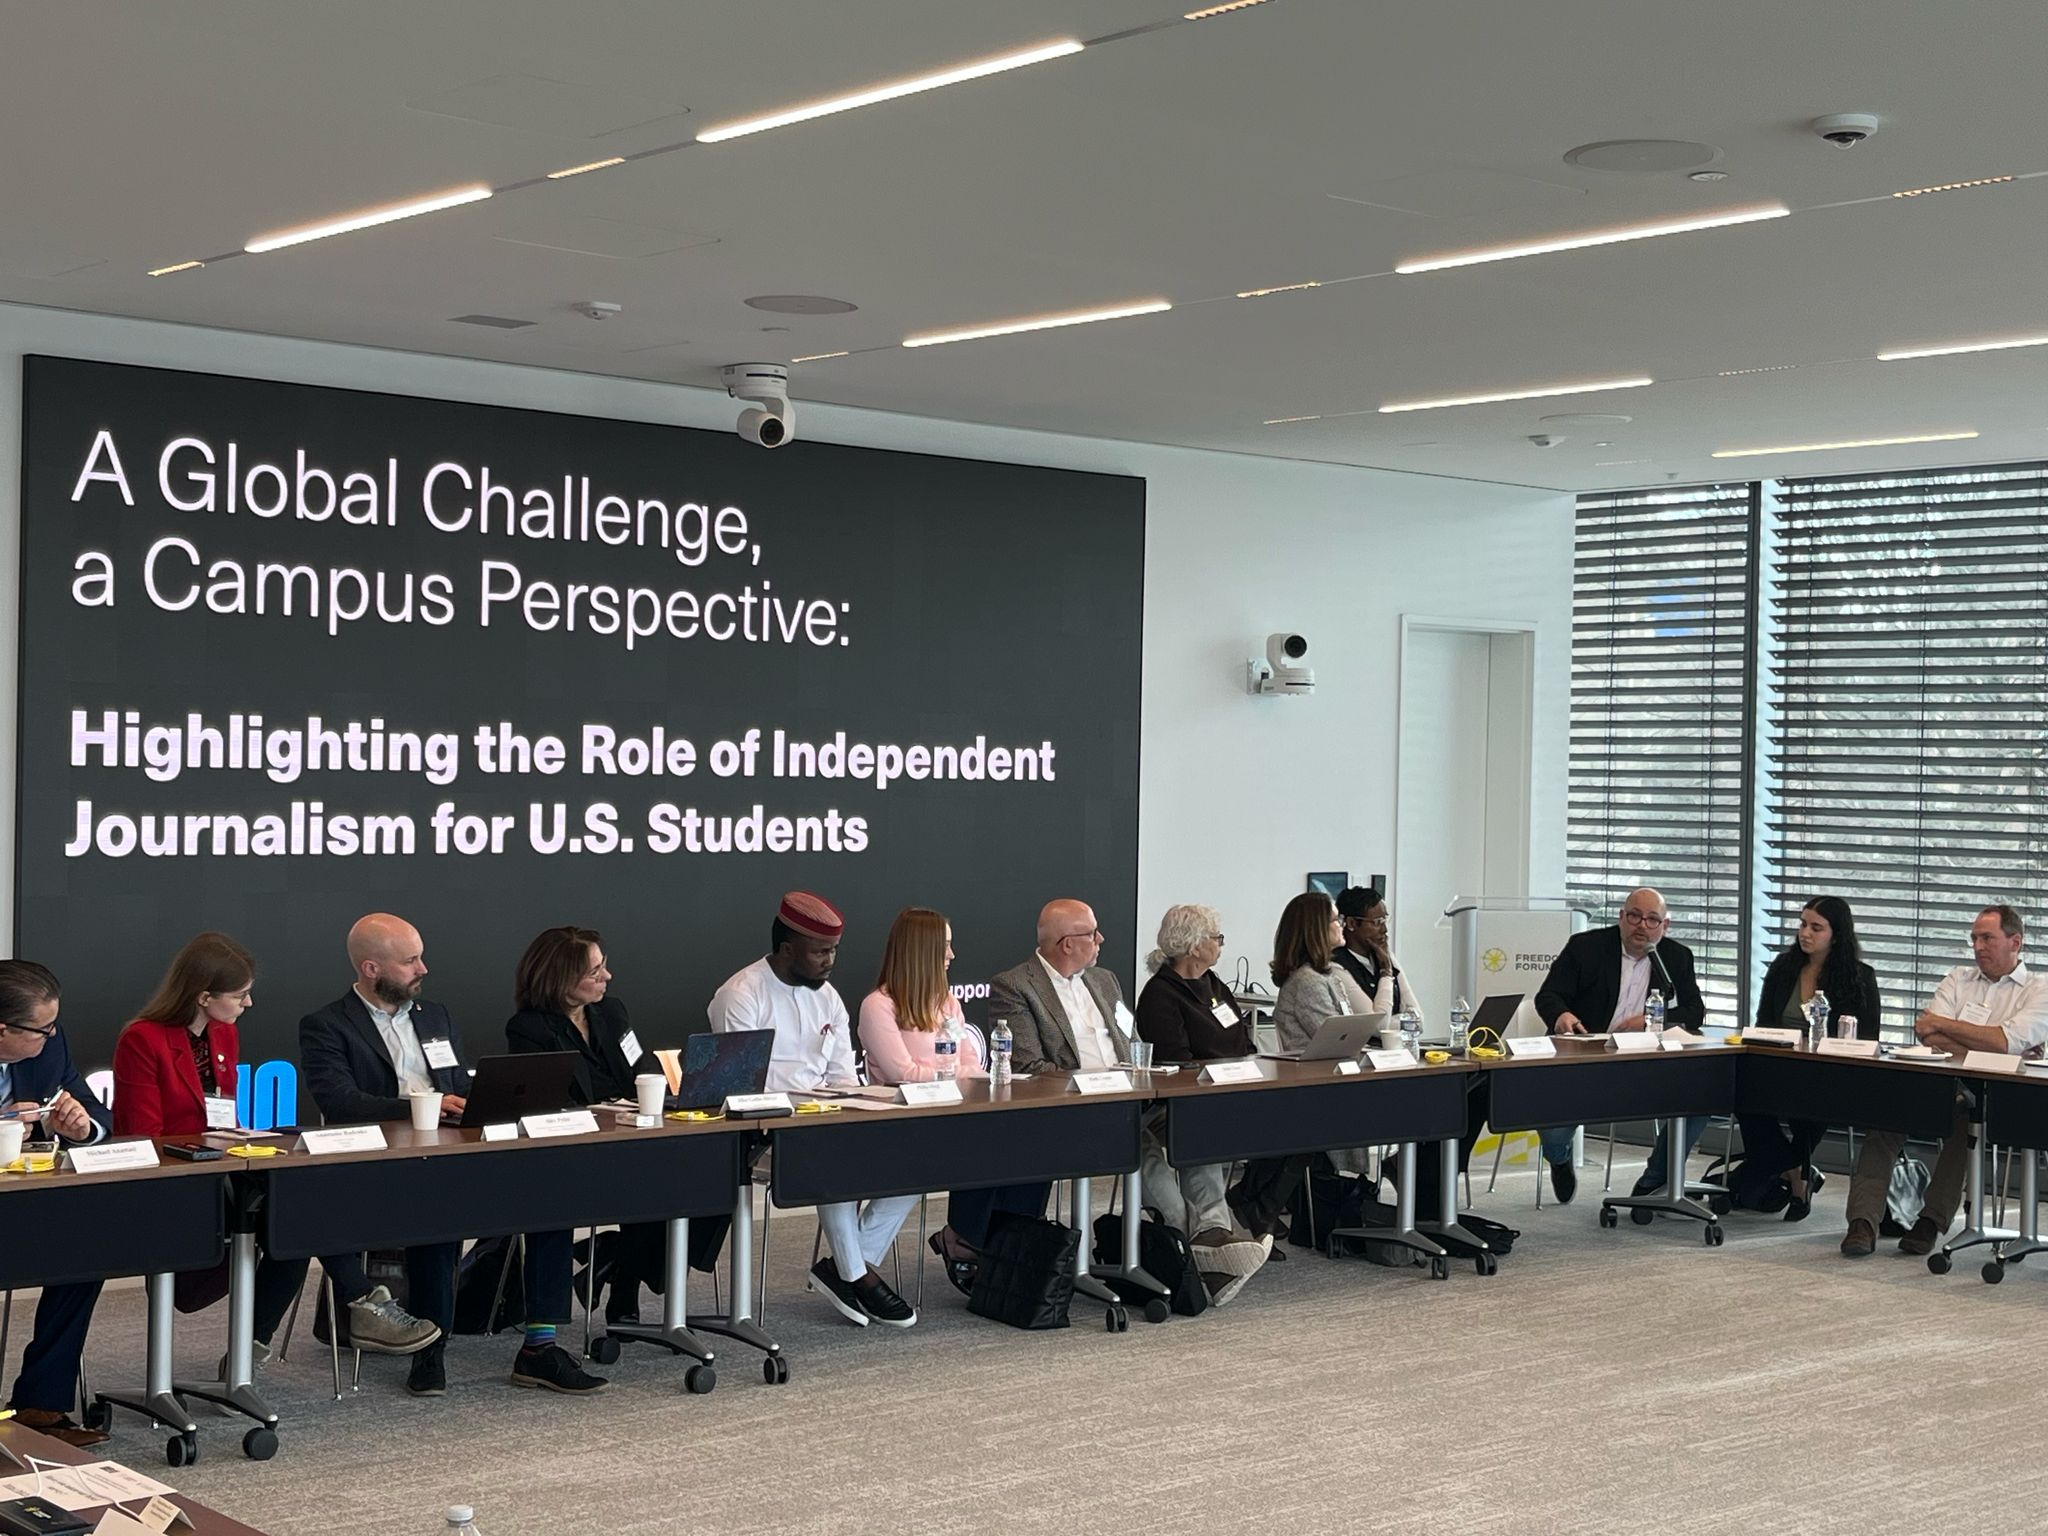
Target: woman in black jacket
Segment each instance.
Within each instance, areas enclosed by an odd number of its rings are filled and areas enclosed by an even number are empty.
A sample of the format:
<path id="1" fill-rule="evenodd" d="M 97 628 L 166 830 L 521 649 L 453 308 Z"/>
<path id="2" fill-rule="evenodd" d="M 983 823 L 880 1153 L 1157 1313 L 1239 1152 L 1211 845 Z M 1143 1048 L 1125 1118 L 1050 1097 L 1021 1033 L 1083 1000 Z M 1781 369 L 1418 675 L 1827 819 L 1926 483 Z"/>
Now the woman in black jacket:
<path id="1" fill-rule="evenodd" d="M 1832 1034 L 1846 1015 L 1855 1019 L 1857 1038 L 1879 1039 L 1881 1000 L 1875 973 L 1862 959 L 1850 907 L 1840 897 L 1819 896 L 1806 903 L 1792 944 L 1774 959 L 1763 980 L 1756 1026 L 1797 1028 L 1804 1035 L 1805 1011 L 1815 996 L 1824 993 L 1833 1015 Z M 1739 1115 L 1744 1159 L 1731 1178 L 1731 1191 L 1737 1203 L 1749 1209 L 1774 1210 L 1783 1196 L 1786 1221 L 1802 1221 L 1810 1212 L 1812 1195 L 1823 1181 L 1811 1164 L 1812 1152 L 1828 1130 L 1826 1123 L 1807 1121 L 1782 1122 L 1773 1116 Z"/>

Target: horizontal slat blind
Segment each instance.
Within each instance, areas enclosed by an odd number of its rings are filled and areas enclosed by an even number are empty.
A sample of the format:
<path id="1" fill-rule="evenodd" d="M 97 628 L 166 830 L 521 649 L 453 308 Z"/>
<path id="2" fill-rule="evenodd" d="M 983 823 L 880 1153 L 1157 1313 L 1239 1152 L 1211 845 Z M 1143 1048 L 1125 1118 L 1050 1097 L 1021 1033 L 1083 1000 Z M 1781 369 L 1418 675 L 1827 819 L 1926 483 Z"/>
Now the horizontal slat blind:
<path id="1" fill-rule="evenodd" d="M 1766 824 L 1767 876 L 1759 894 L 1788 926 L 1802 901 L 1823 893 L 1843 896 L 1855 912 L 1866 959 L 1879 974 L 1892 1033 L 1925 1004 L 1942 972 L 1968 959 L 1967 927 L 1984 904 L 2005 899 L 2048 929 L 2043 906 L 2043 735 L 2048 713 L 2048 462 L 1783 482 L 1781 560 L 1771 602 L 1778 640 L 1771 681 L 1778 716 L 1772 744 L 1778 794 Z"/>
<path id="2" fill-rule="evenodd" d="M 1603 923 L 1613 922 L 1629 890 L 1648 884 L 1662 892 L 1672 915 L 1671 936 L 1693 949 L 1710 1018 L 1733 1020 L 1743 994 L 1745 705 L 1754 647 L 1751 599 L 1757 497 L 1749 483 L 1581 496 L 1576 517 L 1567 846 L 1568 893 Z"/>

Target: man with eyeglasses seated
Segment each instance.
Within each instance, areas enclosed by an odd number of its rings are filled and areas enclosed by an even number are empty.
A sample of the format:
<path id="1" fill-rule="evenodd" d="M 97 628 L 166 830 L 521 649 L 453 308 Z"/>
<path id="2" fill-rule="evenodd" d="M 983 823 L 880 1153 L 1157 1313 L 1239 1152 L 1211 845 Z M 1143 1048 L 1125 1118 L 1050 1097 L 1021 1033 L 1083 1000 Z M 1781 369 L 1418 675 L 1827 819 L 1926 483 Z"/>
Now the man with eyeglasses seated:
<path id="1" fill-rule="evenodd" d="M 1647 886 L 1628 894 L 1617 925 L 1574 934 L 1555 958 L 1534 1003 L 1552 1035 L 1643 1031 L 1649 992 L 1660 991 L 1666 1002 L 1665 1026 L 1698 1030 L 1706 1017 L 1690 949 L 1668 936 L 1669 917 L 1663 897 Z M 1577 1126 L 1542 1128 L 1540 1137 L 1559 1203 L 1570 1203 L 1578 1185 L 1570 1154 Z M 1661 1132 L 1632 1194 L 1642 1197 L 1664 1186 L 1667 1177 L 1668 1133 Z M 1688 1157 L 1706 1128 L 1705 1116 L 1687 1120 L 1687 1143 L 1680 1158 Z M 1647 1226 L 1655 1217 L 1651 1210 L 1631 1210 L 1632 1220 Z"/>
<path id="2" fill-rule="evenodd" d="M 1951 969 L 1938 983 L 1928 1007 L 1915 1018 L 1914 1031 L 1920 1044 L 1949 1053 L 1958 1063 L 1970 1049 L 2024 1055 L 2048 1043 L 2048 982 L 2026 968 L 2021 958 L 2025 927 L 2019 914 L 2009 904 L 1997 903 L 1982 909 L 1969 932 L 1974 961 Z M 1971 1148 L 1972 1101 L 1959 1088 L 1951 1131 L 1942 1143 L 1918 1218 L 1897 1246 L 1912 1256 L 1930 1254 L 1953 1220 L 1961 1200 Z M 1840 1246 L 1844 1257 L 1865 1258 L 1874 1252 L 1880 1219 L 1885 1215 L 1892 1168 L 1908 1142 L 1904 1133 L 1868 1129 L 1852 1177 L 1847 1203 L 1848 1230 Z"/>
<path id="3" fill-rule="evenodd" d="M 1013 1067 L 1018 1074 L 1110 1070 L 1130 1063 L 1128 1017 L 1117 976 L 1096 964 L 1104 941 L 1091 907 L 1077 899 L 1056 899 L 1044 905 L 1037 923 L 1037 949 L 1030 959 L 991 978 L 988 1019 L 1009 1021 L 1013 1035 Z"/>
<path id="4" fill-rule="evenodd" d="M 72 1145 L 96 1143 L 109 1135 L 112 1118 L 77 1071 L 57 1021 L 62 987 L 53 973 L 33 961 L 0 959 L 0 1113 L 40 1126 L 41 1132 Z M 67 1412 L 75 1400 L 82 1353 L 101 1285 L 100 1281 L 43 1286 L 33 1330 L 10 1401 L 21 1424 L 79 1447 L 107 1441 L 107 1434 L 80 1427 Z M 6 1242 L 34 1244 L 34 1234 L 4 1232 Z"/>

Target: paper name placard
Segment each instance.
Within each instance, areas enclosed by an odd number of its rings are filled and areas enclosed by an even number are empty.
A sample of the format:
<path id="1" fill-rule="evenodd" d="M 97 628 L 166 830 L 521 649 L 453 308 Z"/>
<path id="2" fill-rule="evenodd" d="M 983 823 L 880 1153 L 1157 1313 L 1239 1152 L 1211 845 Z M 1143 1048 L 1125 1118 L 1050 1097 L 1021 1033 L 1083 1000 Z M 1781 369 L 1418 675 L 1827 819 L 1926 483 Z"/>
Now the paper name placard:
<path id="1" fill-rule="evenodd" d="M 1645 1030 L 1616 1033 L 1611 1036 L 1611 1044 L 1616 1051 L 1624 1053 L 1652 1052 L 1660 1048 L 1660 1040 Z"/>
<path id="2" fill-rule="evenodd" d="M 353 1152 L 385 1150 L 388 1144 L 381 1125 L 372 1125 L 309 1129 L 301 1133 L 302 1144 L 309 1154 L 318 1155 Z"/>
<path id="3" fill-rule="evenodd" d="M 1971 1072 L 2008 1075 L 2018 1073 L 2021 1067 L 2022 1058 L 2005 1052 L 1972 1049 L 1966 1054 L 1962 1064 L 1963 1069 Z"/>
<path id="4" fill-rule="evenodd" d="M 1821 1041 L 1818 1047 L 1818 1054 L 1853 1058 L 1876 1059 L 1880 1052 L 1880 1041 L 1849 1038 L 1829 1038 Z"/>
<path id="5" fill-rule="evenodd" d="M 1557 1054 L 1555 1043 L 1551 1036 L 1509 1037 L 1504 1043 L 1511 1058 L 1521 1059 L 1554 1058 Z"/>
<path id="6" fill-rule="evenodd" d="M 953 1105 L 964 1103 L 958 1081 L 935 1080 L 930 1082 L 900 1084 L 898 1090 L 898 1103 L 909 1106 Z"/>
<path id="7" fill-rule="evenodd" d="M 486 1142 L 514 1141 L 518 1139 L 520 1132 L 517 1122 L 503 1122 L 483 1125 L 480 1138 Z"/>
<path id="8" fill-rule="evenodd" d="M 765 1092 L 754 1094 L 730 1094 L 725 1097 L 723 1108 L 728 1115 L 794 1114 L 794 1106 L 787 1092 Z"/>
<path id="9" fill-rule="evenodd" d="M 1355 1060 L 1339 1060 L 1334 1070 L 1334 1075 L 1360 1075 L 1362 1070 L 1360 1063 Z"/>
<path id="10" fill-rule="evenodd" d="M 1200 1081 L 1212 1084 L 1225 1084 L 1264 1081 L 1264 1075 L 1257 1060 L 1216 1061 L 1205 1065 L 1197 1076 Z"/>
<path id="11" fill-rule="evenodd" d="M 159 1494 L 151 1498 L 138 1517 L 139 1522 L 147 1528 L 160 1533 L 167 1531 L 174 1525 L 180 1525 L 190 1528 L 194 1525 L 190 1516 L 181 1508 Z"/>
<path id="12" fill-rule="evenodd" d="M 77 1173 L 92 1173 L 158 1167 L 160 1162 L 156 1146 L 149 1140 L 138 1140 L 109 1143 L 95 1146 L 77 1146 L 69 1150 L 71 1166 Z"/>
<path id="13" fill-rule="evenodd" d="M 1666 1049 L 1704 1043 L 1705 1036 L 1682 1027 L 1665 1029 L 1663 1036 L 1663 1044 Z"/>
<path id="14" fill-rule="evenodd" d="M 1415 1057 L 1402 1048 L 1376 1049 L 1366 1051 L 1366 1059 L 1376 1072 L 1409 1069 L 1418 1065 Z"/>
<path id="15" fill-rule="evenodd" d="M 595 1116 L 588 1108 L 546 1114 L 522 1116 L 519 1121 L 520 1127 L 528 1137 L 536 1139 L 596 1133 L 599 1129 Z"/>
<path id="16" fill-rule="evenodd" d="M 1800 1044 L 1800 1033 L 1794 1029 L 1749 1027 L 1741 1031 L 1744 1043 L 1796 1046 Z"/>
<path id="17" fill-rule="evenodd" d="M 1133 1083 L 1130 1073 L 1123 1071 L 1102 1071 L 1098 1072 L 1077 1072 L 1071 1075 L 1069 1090 L 1086 1095 L 1127 1092 L 1133 1091 Z"/>

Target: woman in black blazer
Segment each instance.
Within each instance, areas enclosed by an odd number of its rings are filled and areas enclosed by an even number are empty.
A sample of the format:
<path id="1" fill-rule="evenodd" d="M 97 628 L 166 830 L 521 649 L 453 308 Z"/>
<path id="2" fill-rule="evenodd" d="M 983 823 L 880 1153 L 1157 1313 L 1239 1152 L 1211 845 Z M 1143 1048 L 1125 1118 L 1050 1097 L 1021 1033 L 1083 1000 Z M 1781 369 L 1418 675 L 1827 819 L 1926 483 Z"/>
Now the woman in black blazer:
<path id="1" fill-rule="evenodd" d="M 1874 970 L 1862 960 L 1850 907 L 1837 896 L 1819 896 L 1805 904 L 1794 940 L 1772 963 L 1763 980 L 1756 1026 L 1804 1029 L 1806 1008 L 1817 993 L 1825 993 L 1835 1021 L 1853 1015 L 1858 1038 L 1879 1039 L 1882 1003 Z M 1829 1128 L 1822 1122 L 1803 1121 L 1781 1122 L 1775 1116 L 1739 1115 L 1744 1157 L 1730 1179 L 1735 1202 L 1749 1209 L 1776 1210 L 1783 1199 L 1786 1221 L 1799 1221 L 1810 1213 L 1811 1199 L 1823 1180 L 1811 1166 L 1811 1154 Z"/>

